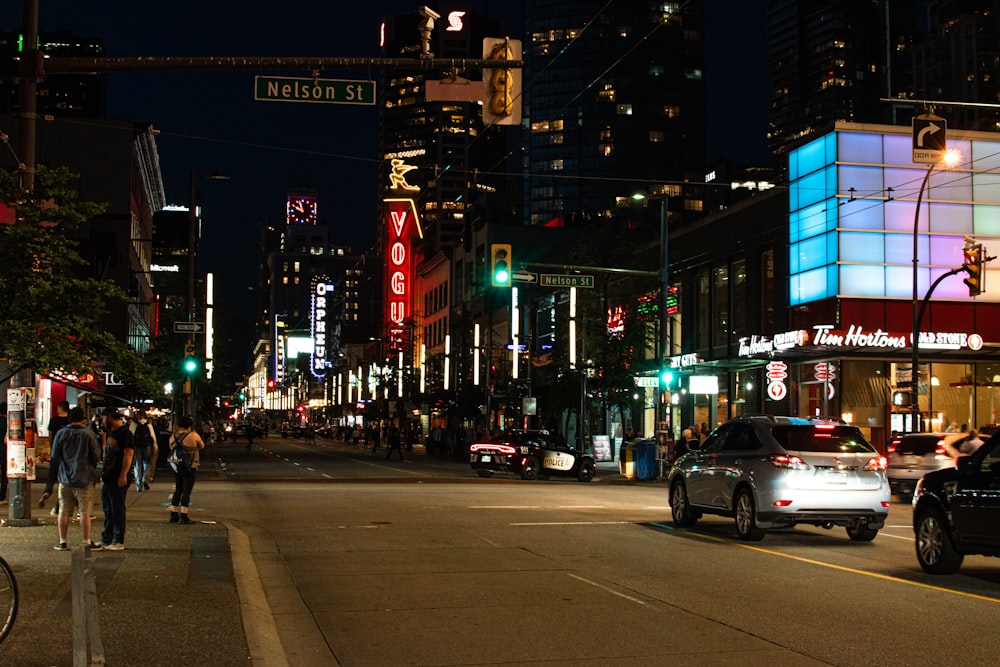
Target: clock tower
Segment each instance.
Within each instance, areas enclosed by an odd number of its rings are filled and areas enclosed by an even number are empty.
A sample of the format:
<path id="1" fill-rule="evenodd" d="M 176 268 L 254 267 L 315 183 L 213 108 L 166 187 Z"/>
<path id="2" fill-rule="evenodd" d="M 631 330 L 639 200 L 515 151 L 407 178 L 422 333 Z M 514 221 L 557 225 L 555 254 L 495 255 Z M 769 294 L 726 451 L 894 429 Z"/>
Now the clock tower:
<path id="1" fill-rule="evenodd" d="M 317 206 L 315 194 L 309 193 L 289 193 L 287 200 L 287 224 L 292 225 L 315 225 L 317 222 Z"/>

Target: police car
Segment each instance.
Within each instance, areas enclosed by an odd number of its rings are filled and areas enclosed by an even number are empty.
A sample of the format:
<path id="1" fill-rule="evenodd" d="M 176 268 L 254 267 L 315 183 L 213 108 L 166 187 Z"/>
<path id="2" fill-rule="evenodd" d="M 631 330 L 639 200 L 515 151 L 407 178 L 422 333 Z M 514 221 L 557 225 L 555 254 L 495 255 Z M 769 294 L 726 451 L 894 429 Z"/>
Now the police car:
<path id="1" fill-rule="evenodd" d="M 596 465 L 594 457 L 571 448 L 556 434 L 543 430 L 508 431 L 494 437 L 480 440 L 470 445 L 470 464 L 480 477 L 489 478 L 496 472 L 507 472 L 517 474 L 524 480 L 547 479 L 552 476 L 572 477 L 582 482 L 589 482 L 595 477 Z"/>

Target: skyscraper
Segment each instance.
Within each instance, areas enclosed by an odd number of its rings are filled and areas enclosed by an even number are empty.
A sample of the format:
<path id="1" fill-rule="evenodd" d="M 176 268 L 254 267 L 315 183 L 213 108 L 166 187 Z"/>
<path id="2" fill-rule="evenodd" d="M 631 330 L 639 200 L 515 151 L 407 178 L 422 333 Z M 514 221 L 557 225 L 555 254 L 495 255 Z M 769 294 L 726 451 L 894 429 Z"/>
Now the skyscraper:
<path id="1" fill-rule="evenodd" d="M 704 2 L 616 2 L 549 0 L 527 0 L 525 4 L 525 36 L 524 114 L 529 124 L 524 166 L 527 173 L 525 199 L 529 224 L 574 225 L 612 217 L 616 203 L 636 192 L 671 195 L 670 208 L 698 215 L 702 207 L 699 191 L 682 186 L 686 182 L 698 183 L 703 179 L 705 143 Z"/>

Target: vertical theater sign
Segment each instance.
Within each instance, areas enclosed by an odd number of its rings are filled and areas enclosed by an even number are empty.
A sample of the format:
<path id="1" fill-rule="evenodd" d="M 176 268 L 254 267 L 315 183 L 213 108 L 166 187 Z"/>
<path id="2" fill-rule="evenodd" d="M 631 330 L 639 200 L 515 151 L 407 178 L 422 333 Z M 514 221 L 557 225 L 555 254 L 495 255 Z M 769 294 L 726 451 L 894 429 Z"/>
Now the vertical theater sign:
<path id="1" fill-rule="evenodd" d="M 407 322 L 412 319 L 413 284 L 416 264 L 414 255 L 415 245 L 414 241 L 423 238 L 414 199 L 420 188 L 407 184 L 405 174 L 417 167 L 405 164 L 402 159 L 392 159 L 391 164 L 389 196 L 385 198 L 386 224 L 385 310 L 384 317 L 386 328 L 386 350 L 401 351 L 407 347 Z"/>

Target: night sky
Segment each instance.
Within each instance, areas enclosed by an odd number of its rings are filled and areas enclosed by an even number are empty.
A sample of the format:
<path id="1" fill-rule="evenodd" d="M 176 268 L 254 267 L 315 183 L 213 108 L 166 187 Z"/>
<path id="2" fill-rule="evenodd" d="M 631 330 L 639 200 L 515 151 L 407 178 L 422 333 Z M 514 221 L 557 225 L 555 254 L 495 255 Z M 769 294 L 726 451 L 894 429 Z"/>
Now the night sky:
<path id="1" fill-rule="evenodd" d="M 108 117 L 151 122 L 160 132 L 157 142 L 168 203 L 187 205 L 189 174 L 222 171 L 231 177 L 228 181 L 199 181 L 198 191 L 203 210 L 202 270 L 215 271 L 220 292 L 217 305 L 235 307 L 239 320 L 251 321 L 254 302 L 249 288 L 256 286 L 258 229 L 262 221 L 282 220 L 287 189 L 302 186 L 318 188 L 319 221 L 333 227 L 332 240 L 361 252 L 375 244 L 373 212 L 377 197 L 377 107 L 253 101 L 253 71 L 236 72 L 108 74 Z M 379 0 L 375 2 L 265 2 L 256 0 L 158 3 L 93 3 L 76 0 L 40 0 L 40 31 L 70 28 L 76 36 L 102 37 L 107 56 L 378 56 L 378 29 L 383 14 L 414 12 L 421 3 L 413 0 Z M 766 120 L 764 59 L 760 41 L 764 31 L 765 1 L 734 2 L 708 1 L 707 47 L 715 52 L 706 66 L 710 114 L 708 159 L 727 158 L 738 164 L 761 164 L 767 161 L 763 138 Z M 515 2 L 469 1 L 469 9 L 490 13 L 509 23 L 511 37 L 521 34 Z M 10 1 L 0 11 L 0 27 L 8 31 L 21 28 L 21 3 Z M 379 71 L 327 70 L 322 78 L 379 79 Z M 281 75 L 310 76 L 309 72 L 291 71 Z"/>

